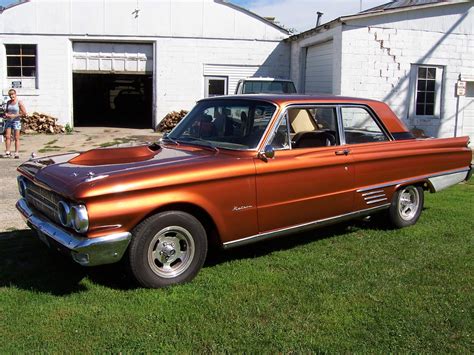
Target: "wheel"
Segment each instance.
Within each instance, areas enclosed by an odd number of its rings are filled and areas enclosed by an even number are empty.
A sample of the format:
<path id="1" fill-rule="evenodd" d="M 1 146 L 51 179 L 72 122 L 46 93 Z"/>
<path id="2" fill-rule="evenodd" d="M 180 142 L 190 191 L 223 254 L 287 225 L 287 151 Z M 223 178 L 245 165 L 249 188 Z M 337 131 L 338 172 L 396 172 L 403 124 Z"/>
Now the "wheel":
<path id="1" fill-rule="evenodd" d="M 399 189 L 395 194 L 389 209 L 389 218 L 391 222 L 395 227 L 400 228 L 415 224 L 419 218 L 423 207 L 424 199 L 423 188 L 416 186 L 407 186 Z"/>
<path id="2" fill-rule="evenodd" d="M 187 213 L 179 211 L 168 211 L 151 216 L 138 225 L 132 232 L 132 239 L 129 249 L 129 264 L 131 272 L 134 277 L 141 286 L 152 288 L 158 288 L 190 281 L 194 278 L 201 268 L 205 260 L 208 246 L 206 231 L 200 222 L 193 216 Z"/>

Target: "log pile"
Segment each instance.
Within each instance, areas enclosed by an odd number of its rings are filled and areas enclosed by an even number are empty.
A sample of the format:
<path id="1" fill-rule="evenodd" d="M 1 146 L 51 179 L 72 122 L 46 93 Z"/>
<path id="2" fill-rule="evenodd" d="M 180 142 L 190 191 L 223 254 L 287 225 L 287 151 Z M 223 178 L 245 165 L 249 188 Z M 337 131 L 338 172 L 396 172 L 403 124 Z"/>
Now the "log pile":
<path id="1" fill-rule="evenodd" d="M 428 138 L 430 137 L 425 134 L 424 130 L 420 129 L 421 128 L 414 127 L 411 131 L 415 138 Z"/>
<path id="2" fill-rule="evenodd" d="M 163 133 L 171 131 L 176 125 L 188 112 L 189 111 L 182 110 L 180 111 L 173 111 L 169 113 L 164 117 L 156 128 L 156 130 Z"/>
<path id="3" fill-rule="evenodd" d="M 56 134 L 65 132 L 65 128 L 57 123 L 58 119 L 49 115 L 43 113 L 33 112 L 33 114 L 25 116 L 21 120 L 23 133 L 41 133 Z"/>

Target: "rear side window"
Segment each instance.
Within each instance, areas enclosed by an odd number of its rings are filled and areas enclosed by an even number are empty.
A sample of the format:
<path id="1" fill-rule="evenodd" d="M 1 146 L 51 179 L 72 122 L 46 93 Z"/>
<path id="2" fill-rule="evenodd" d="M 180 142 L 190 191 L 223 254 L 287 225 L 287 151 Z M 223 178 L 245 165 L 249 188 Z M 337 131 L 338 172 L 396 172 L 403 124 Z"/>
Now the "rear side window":
<path id="1" fill-rule="evenodd" d="M 389 140 L 377 122 L 368 110 L 362 107 L 342 107 L 341 111 L 344 130 L 346 144 L 355 144 L 375 142 L 385 141 Z"/>

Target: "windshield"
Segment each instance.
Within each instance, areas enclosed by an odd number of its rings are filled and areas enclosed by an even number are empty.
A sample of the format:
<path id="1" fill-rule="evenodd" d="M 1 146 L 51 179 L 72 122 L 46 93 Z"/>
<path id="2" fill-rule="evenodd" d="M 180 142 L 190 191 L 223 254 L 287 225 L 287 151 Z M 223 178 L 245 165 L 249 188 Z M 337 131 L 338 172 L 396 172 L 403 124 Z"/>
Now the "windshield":
<path id="1" fill-rule="evenodd" d="M 276 109 L 274 105 L 264 102 L 249 100 L 207 100 L 198 103 L 188 115 L 172 130 L 168 136 L 169 139 L 179 143 L 186 143 L 210 147 L 241 150 L 255 149 L 260 141 Z"/>
<path id="2" fill-rule="evenodd" d="M 293 82 L 283 81 L 248 81 L 244 83 L 243 94 L 268 93 L 278 94 L 279 93 L 287 93 L 291 94 L 296 92 Z"/>

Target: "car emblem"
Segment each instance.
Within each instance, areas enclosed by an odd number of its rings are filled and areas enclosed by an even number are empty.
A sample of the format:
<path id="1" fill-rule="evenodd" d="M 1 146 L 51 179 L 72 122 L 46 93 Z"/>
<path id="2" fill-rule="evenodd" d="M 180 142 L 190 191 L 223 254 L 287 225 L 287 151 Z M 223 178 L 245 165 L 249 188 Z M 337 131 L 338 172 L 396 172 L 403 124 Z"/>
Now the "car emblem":
<path id="1" fill-rule="evenodd" d="M 250 205 L 246 205 L 244 206 L 234 206 L 232 210 L 232 211 L 237 212 L 235 211 L 240 211 L 246 209 L 252 208 L 254 206 Z"/>

